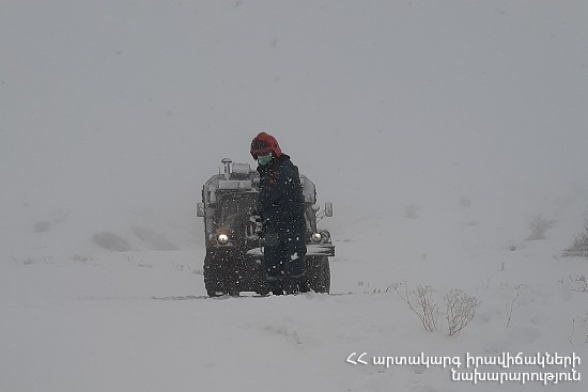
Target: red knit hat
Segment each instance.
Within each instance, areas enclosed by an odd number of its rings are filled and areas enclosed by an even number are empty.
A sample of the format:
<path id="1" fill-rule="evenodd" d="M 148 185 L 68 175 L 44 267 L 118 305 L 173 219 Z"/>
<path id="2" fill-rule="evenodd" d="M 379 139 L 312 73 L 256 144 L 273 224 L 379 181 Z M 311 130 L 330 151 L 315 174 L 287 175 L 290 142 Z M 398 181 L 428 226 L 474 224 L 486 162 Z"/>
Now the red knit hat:
<path id="1" fill-rule="evenodd" d="M 277 159 L 281 154 L 281 150 L 277 141 L 274 137 L 264 132 L 261 132 L 252 140 L 251 145 L 250 152 L 253 158 L 257 159 L 258 156 L 262 156 L 268 154 L 266 153 L 272 152 Z"/>

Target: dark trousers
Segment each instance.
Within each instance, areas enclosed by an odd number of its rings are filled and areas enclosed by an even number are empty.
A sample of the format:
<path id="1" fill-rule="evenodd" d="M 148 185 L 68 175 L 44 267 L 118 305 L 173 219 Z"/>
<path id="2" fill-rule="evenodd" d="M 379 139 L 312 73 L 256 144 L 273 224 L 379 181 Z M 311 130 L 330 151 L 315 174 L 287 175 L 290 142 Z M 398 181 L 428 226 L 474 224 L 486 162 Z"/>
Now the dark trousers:
<path id="1" fill-rule="evenodd" d="M 305 222 L 295 224 L 271 226 L 265 226 L 264 266 L 270 286 L 284 287 L 288 285 L 300 281 L 306 280 L 305 272 L 306 240 Z"/>

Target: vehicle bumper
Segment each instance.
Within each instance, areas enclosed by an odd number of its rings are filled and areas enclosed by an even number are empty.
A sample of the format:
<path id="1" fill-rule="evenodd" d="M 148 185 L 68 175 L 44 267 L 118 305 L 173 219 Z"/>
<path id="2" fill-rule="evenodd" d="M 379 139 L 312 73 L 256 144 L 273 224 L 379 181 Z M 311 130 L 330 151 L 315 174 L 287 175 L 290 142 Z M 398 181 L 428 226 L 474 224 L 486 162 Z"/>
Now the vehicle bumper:
<path id="1" fill-rule="evenodd" d="M 330 244 L 307 244 L 307 251 L 306 256 L 325 256 L 330 257 L 335 256 L 335 246 Z M 247 250 L 247 255 L 262 259 L 264 256 L 263 252 L 261 248 L 254 248 L 248 251 Z"/>

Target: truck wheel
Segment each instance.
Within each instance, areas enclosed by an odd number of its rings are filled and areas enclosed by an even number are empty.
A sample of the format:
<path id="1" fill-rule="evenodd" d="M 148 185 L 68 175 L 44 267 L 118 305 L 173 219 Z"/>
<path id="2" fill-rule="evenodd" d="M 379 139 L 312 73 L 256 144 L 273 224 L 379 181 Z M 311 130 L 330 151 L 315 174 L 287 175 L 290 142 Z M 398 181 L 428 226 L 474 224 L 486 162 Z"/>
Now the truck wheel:
<path id="1" fill-rule="evenodd" d="M 328 259 L 328 257 L 324 256 L 312 256 L 307 258 L 307 274 L 309 281 L 309 285 L 312 290 L 317 293 L 329 293 L 330 289 L 330 269 Z"/>
<path id="2" fill-rule="evenodd" d="M 220 267 L 213 256 L 207 255 L 204 261 L 203 274 L 205 286 L 206 291 L 208 296 L 213 297 L 219 296 L 224 294 L 224 290 L 219 271 Z"/>
<path id="3" fill-rule="evenodd" d="M 239 291 L 237 287 L 237 280 L 234 269 L 234 262 L 232 259 L 230 254 L 219 254 L 209 253 L 205 258 L 203 271 L 205 287 L 208 296 L 215 297 L 224 295 L 239 296 Z"/>

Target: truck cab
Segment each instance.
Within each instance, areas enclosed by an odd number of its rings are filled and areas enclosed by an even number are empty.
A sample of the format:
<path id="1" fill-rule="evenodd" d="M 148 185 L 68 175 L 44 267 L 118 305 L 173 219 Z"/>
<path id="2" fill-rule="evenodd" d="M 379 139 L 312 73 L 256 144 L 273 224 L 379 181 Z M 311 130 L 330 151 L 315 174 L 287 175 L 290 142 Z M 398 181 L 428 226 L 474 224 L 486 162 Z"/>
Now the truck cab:
<path id="1" fill-rule="evenodd" d="M 204 230 L 206 249 L 204 264 L 204 282 L 208 296 L 237 295 L 244 291 L 253 291 L 260 295 L 266 295 L 268 291 L 263 263 L 264 253 L 263 239 L 260 235 L 261 227 L 255 208 L 260 181 L 259 173 L 246 163 L 235 163 L 226 157 L 222 161 L 222 171 L 210 178 L 204 185 L 202 191 L 202 200 L 197 207 L 197 216 L 204 218 Z M 328 230 L 318 228 L 318 223 L 322 218 L 332 216 L 333 208 L 331 203 L 326 203 L 323 209 L 316 205 L 316 187 L 305 175 L 299 175 L 304 195 L 307 239 L 306 271 L 311 290 L 321 293 L 328 293 L 330 289 L 330 270 L 328 258 L 335 255 L 335 248 Z"/>

